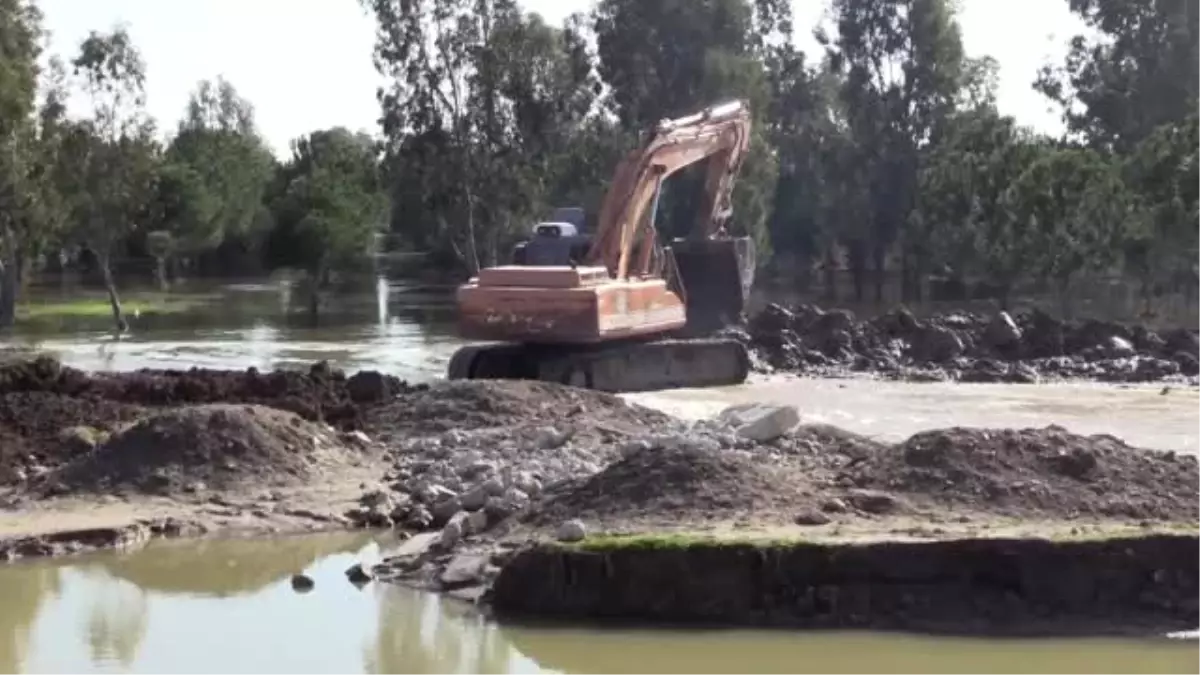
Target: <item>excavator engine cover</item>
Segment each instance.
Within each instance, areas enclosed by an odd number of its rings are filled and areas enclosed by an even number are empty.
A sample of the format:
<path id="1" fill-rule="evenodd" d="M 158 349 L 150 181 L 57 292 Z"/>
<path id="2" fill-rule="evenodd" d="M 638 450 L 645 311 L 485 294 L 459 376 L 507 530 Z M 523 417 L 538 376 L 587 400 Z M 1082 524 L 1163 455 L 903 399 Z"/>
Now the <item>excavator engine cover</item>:
<path id="1" fill-rule="evenodd" d="M 753 284 L 756 262 L 756 249 L 753 240 L 748 237 L 722 237 L 709 239 L 676 239 L 671 246 L 671 256 L 677 275 L 673 281 L 683 287 L 675 289 L 685 300 L 687 319 L 685 333 L 689 335 L 702 335 L 711 333 L 740 321 Z"/>

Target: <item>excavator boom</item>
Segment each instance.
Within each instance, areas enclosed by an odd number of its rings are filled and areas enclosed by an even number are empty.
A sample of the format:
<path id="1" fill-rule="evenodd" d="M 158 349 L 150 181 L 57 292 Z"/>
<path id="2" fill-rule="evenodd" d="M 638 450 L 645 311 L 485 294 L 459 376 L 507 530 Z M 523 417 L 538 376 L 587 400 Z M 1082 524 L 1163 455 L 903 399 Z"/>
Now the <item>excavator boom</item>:
<path id="1" fill-rule="evenodd" d="M 629 154 L 618 166 L 600 208 L 595 234 L 586 246 L 577 243 L 574 223 L 540 223 L 533 240 L 518 248 L 517 264 L 487 268 L 458 289 L 459 328 L 463 338 L 511 343 L 499 346 L 463 348 L 451 361 L 451 378 L 512 377 L 556 380 L 615 392 L 742 382 L 748 374 L 748 358 L 740 344 L 726 340 L 666 340 L 668 336 L 709 332 L 739 318 L 753 277 L 754 245 L 748 238 L 731 238 L 725 231 L 731 211 L 731 190 L 747 153 L 750 130 L 750 112 L 742 101 L 734 101 L 659 124 L 644 145 Z M 670 175 L 706 161 L 704 200 L 689 236 L 667 248 L 661 245 L 655 224 L 658 196 Z M 559 244 L 555 250 L 571 252 L 548 257 L 552 264 L 529 264 L 531 246 L 542 246 L 533 257 L 545 261 L 546 245 Z"/>

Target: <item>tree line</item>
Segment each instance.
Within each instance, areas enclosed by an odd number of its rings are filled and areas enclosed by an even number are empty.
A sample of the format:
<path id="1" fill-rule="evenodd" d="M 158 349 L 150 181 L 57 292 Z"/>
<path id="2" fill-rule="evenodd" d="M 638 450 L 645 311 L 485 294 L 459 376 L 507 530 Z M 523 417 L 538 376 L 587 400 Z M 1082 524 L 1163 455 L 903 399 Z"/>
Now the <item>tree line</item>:
<path id="1" fill-rule="evenodd" d="M 1150 294 L 1197 285 L 1198 5 L 1188 0 L 1064 0 L 1092 31 L 1072 39 L 1064 63 L 1047 65 L 1031 85 L 1061 109 L 1067 132 L 1053 138 L 1023 126 L 996 108 L 997 62 L 965 55 L 953 0 L 831 0 L 816 34 L 818 53 L 797 50 L 789 0 L 602 0 L 554 27 L 513 0 L 358 0 L 378 26 L 372 61 L 386 83 L 379 89 L 380 127 L 375 137 L 341 128 L 318 130 L 294 141 L 288 158 L 274 158 L 256 129 L 251 105 L 221 78 L 199 83 L 177 127 L 163 140 L 144 106 L 145 63 L 123 29 L 92 32 L 67 61 L 41 59 L 46 37 L 34 0 L 0 0 L 0 325 L 11 324 L 17 297 L 31 272 L 87 263 L 105 286 L 121 324 L 113 260 L 147 258 L 163 286 L 180 275 L 283 268 L 302 270 L 317 290 L 360 265 L 382 233 L 397 248 L 427 253 L 434 266 L 464 273 L 505 260 L 514 242 L 555 206 L 581 205 L 594 214 L 615 164 L 657 121 L 735 97 L 749 101 L 755 118 L 751 152 L 734 191 L 734 226 L 758 240 L 762 264 L 816 275 L 848 270 L 856 298 L 881 295 L 888 273 L 900 276 L 905 298 L 918 299 L 929 277 L 984 284 L 1002 300 L 1026 284 L 1049 286 L 1065 294 L 1091 274 L 1126 274 Z M 660 199 L 658 222 L 665 238 L 685 234 L 703 177 L 689 170 L 669 180 Z M 72 90 L 92 104 L 86 116 L 68 117 L 64 102 Z"/>

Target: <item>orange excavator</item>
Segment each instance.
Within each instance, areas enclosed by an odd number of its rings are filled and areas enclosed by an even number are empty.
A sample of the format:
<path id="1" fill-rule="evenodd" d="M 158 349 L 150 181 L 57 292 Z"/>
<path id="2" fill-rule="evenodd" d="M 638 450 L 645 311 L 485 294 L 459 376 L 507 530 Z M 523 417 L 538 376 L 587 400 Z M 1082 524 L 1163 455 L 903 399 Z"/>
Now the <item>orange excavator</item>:
<path id="1" fill-rule="evenodd" d="M 462 338 L 491 342 L 462 347 L 450 358 L 449 379 L 526 379 L 550 381 L 612 392 L 627 392 L 743 383 L 750 370 L 746 348 L 735 340 L 704 337 L 740 319 L 753 279 L 756 255 L 752 239 L 727 235 L 733 185 L 748 151 L 751 118 L 746 103 L 734 100 L 679 119 L 661 121 L 647 142 L 620 162 L 600 208 L 594 236 L 580 234 L 583 218 L 581 209 L 560 209 L 551 221 L 536 224 L 532 237 L 514 250 L 514 264 L 487 268 L 457 290 L 458 324 Z M 704 198 L 689 236 L 661 245 L 655 224 L 658 202 L 664 182 L 677 171 L 707 160 Z"/>

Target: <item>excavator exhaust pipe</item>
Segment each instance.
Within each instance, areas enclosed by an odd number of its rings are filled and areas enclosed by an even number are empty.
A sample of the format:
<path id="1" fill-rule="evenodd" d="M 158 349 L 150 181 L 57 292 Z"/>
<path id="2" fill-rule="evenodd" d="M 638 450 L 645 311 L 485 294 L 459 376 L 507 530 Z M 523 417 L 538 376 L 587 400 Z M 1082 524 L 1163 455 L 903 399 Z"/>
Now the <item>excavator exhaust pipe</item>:
<path id="1" fill-rule="evenodd" d="M 672 261 L 676 273 L 672 275 L 674 290 L 684 298 L 688 321 L 683 333 L 689 336 L 707 335 L 741 321 L 753 283 L 757 261 L 754 241 L 748 237 L 723 237 L 708 239 L 678 239 L 673 242 L 668 259 Z"/>

